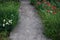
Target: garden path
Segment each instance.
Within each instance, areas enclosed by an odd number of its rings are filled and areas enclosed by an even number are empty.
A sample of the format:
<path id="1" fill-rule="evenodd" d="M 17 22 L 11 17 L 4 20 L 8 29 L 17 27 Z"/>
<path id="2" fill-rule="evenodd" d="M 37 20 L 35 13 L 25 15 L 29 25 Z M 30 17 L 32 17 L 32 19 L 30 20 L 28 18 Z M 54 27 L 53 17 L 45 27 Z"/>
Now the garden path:
<path id="1" fill-rule="evenodd" d="M 10 33 L 10 38 L 9 36 L 10 40 L 49 40 L 47 39 L 46 38 L 43 34 L 42 31 L 43 33 L 42 29 L 43 31 L 43 26 L 40 18 L 38 16 L 36 11 L 35 13 L 35 9 L 32 5 L 28 4 L 30 3 L 26 1 L 25 3 L 25 1 L 21 1 L 21 4 L 19 12 L 20 10 L 19 18 L 20 16 L 17 27 Z"/>

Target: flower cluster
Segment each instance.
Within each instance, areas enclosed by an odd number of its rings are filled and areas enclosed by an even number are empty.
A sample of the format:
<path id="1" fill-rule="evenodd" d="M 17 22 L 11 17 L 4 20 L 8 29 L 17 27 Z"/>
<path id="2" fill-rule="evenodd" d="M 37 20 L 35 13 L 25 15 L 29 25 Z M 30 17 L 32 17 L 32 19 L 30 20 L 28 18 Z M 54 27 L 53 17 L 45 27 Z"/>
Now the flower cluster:
<path id="1" fill-rule="evenodd" d="M 47 10 L 48 14 L 49 12 L 55 14 L 56 14 L 56 13 L 55 9 L 56 11 L 56 6 L 52 6 L 51 3 L 47 2 L 45 3 L 49 6 L 47 7 L 51 7 L 51 10 Z M 52 12 L 52 10 L 53 10 L 53 11 Z"/>
<path id="2" fill-rule="evenodd" d="M 56 14 L 56 9 L 58 8 L 50 3 L 51 2 L 46 1 L 44 2 L 37 2 L 38 5 L 41 5 L 40 8 L 44 9 L 49 13 Z"/>
<path id="3" fill-rule="evenodd" d="M 55 10 L 57 9 L 55 5 L 54 7 L 50 2 L 43 2 L 47 5 L 47 9 L 49 7 L 51 8 L 46 11 L 49 13 L 56 14 L 56 11 Z M 45 8 L 45 7 L 44 6 L 44 8 Z"/>
<path id="4" fill-rule="evenodd" d="M 12 20 L 8 20 L 8 21 L 5 19 L 3 19 L 3 26 L 4 28 L 7 24 L 8 25 L 12 24 Z"/>

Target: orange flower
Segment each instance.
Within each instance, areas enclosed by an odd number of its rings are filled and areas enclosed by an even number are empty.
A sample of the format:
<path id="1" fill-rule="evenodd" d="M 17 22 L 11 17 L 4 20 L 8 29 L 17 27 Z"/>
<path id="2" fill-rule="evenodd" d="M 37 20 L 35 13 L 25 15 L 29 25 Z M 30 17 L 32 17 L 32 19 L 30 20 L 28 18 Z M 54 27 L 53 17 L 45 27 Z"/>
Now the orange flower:
<path id="1" fill-rule="evenodd" d="M 56 12 L 53 12 L 53 14 L 56 14 Z"/>
<path id="2" fill-rule="evenodd" d="M 42 2 L 37 2 L 38 5 L 42 4 L 40 3 Z"/>
<path id="3" fill-rule="evenodd" d="M 56 8 L 56 6 L 52 6 L 52 9 L 55 10 Z"/>

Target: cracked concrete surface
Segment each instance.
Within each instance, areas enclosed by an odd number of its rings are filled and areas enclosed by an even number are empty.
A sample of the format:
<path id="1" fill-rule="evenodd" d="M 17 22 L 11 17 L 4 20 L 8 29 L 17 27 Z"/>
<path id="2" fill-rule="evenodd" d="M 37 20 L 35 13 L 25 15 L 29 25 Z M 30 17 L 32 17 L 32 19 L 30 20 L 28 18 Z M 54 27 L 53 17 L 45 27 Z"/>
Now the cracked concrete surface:
<path id="1" fill-rule="evenodd" d="M 25 1 L 21 1 L 21 3 L 20 10 L 18 11 L 20 11 L 19 16 L 20 17 L 18 23 L 18 24 L 14 30 L 10 33 L 10 38 L 9 36 L 10 40 L 48 40 L 43 34 L 43 28 L 42 23 L 40 18 L 38 17 L 37 12 L 36 13 L 34 7 L 29 4 L 30 3 L 26 1 L 25 3 Z"/>

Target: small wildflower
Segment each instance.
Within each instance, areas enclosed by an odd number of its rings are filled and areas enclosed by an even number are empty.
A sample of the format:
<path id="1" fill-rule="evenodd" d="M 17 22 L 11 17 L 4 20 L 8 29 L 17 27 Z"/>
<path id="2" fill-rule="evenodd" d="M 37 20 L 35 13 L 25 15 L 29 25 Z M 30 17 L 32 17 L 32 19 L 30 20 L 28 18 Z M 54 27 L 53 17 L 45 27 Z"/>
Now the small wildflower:
<path id="1" fill-rule="evenodd" d="M 9 23 L 12 24 L 12 22 Z"/>
<path id="2" fill-rule="evenodd" d="M 5 27 L 5 24 L 3 24 L 3 27 Z"/>
<path id="3" fill-rule="evenodd" d="M 4 18 L 3 22 L 7 21 L 5 20 Z"/>
<path id="4" fill-rule="evenodd" d="M 56 8 L 56 6 L 52 6 L 52 9 L 55 10 Z"/>
<path id="5" fill-rule="evenodd" d="M 9 20 L 9 22 L 12 22 L 12 20 Z"/>
<path id="6" fill-rule="evenodd" d="M 8 22 L 12 24 L 12 20 L 8 20 L 10 21 Z"/>
<path id="7" fill-rule="evenodd" d="M 6 25 L 9 25 L 8 21 L 7 23 L 6 21 Z"/>

